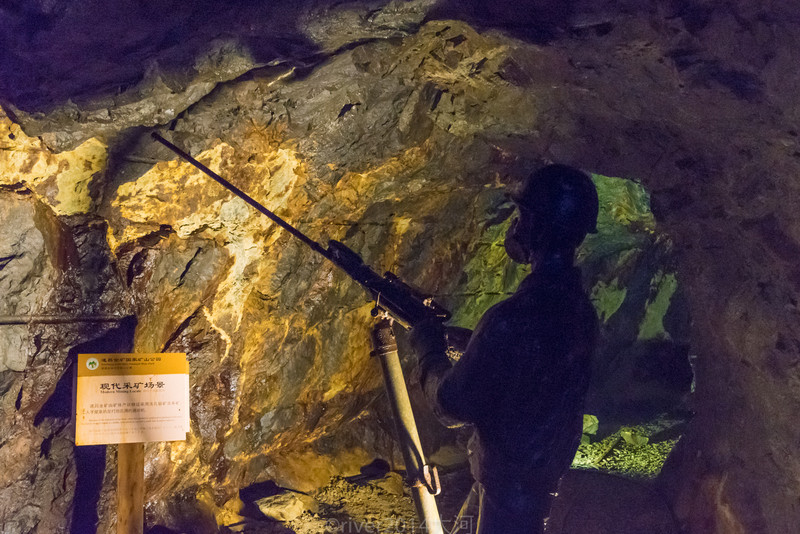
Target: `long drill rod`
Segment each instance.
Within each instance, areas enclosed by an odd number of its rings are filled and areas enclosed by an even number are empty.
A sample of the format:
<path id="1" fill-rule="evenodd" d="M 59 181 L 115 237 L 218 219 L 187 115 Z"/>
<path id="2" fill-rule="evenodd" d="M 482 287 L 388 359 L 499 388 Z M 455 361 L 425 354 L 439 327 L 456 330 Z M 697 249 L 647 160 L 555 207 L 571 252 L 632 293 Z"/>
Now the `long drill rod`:
<path id="1" fill-rule="evenodd" d="M 327 250 L 318 243 L 307 236 L 270 210 L 265 207 L 233 184 L 213 171 L 193 157 L 178 147 L 155 132 L 151 132 L 151 136 L 156 140 L 177 154 L 207 175 L 238 196 L 257 210 L 268 217 L 280 226 L 305 243 L 315 251 L 329 259 L 332 259 Z"/>
<path id="2" fill-rule="evenodd" d="M 358 254 L 339 241 L 330 240 L 327 249 L 307 236 L 244 192 L 175 145 L 153 131 L 152 137 L 172 151 L 242 199 L 259 212 L 269 218 L 291 234 L 343 270 L 355 281 L 367 290 L 376 302 L 376 310 L 386 310 L 401 325 L 406 328 L 427 317 L 435 317 L 443 321 L 449 319 L 450 313 L 429 296 L 423 294 L 406 284 L 390 271 L 381 276 L 366 265 Z"/>

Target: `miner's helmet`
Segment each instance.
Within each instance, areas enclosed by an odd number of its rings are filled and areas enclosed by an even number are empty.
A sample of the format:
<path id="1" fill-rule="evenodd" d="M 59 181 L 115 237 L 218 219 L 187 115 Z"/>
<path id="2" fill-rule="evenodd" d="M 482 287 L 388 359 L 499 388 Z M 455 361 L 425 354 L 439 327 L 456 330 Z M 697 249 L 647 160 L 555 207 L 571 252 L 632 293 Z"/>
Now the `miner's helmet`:
<path id="1" fill-rule="evenodd" d="M 521 191 L 512 197 L 518 206 L 523 217 L 530 216 L 537 235 L 534 240 L 540 245 L 546 242 L 552 245 L 577 247 L 588 233 L 597 233 L 596 227 L 599 205 L 597 191 L 590 177 L 585 173 L 575 168 L 560 164 L 550 164 L 531 174 Z"/>

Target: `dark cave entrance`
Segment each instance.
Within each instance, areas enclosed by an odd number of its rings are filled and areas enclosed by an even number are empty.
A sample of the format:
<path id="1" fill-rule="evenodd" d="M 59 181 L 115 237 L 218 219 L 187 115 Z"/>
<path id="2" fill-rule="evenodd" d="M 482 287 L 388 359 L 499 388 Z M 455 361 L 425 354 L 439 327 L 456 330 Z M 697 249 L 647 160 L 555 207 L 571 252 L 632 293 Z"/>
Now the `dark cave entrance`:
<path id="1" fill-rule="evenodd" d="M 690 318 L 687 300 L 682 288 L 672 238 L 659 228 L 650 209 L 650 197 L 642 185 L 636 181 L 593 174 L 600 200 L 598 233 L 588 236 L 580 250 L 578 260 L 583 270 L 584 282 L 600 319 L 601 331 L 586 409 L 583 442 L 573 463 L 574 467 L 600 470 L 638 479 L 654 478 L 682 434 L 691 416 L 688 399 L 693 389 L 690 343 Z"/>

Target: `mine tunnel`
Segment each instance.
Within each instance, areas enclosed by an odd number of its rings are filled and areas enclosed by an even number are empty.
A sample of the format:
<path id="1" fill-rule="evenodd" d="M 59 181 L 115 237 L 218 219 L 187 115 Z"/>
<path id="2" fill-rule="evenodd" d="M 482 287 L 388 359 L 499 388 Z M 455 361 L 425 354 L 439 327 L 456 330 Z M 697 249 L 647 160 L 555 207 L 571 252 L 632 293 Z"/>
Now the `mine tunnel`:
<path id="1" fill-rule="evenodd" d="M 595 186 L 599 208 L 596 227 L 576 250 L 575 264 L 599 325 L 577 450 L 549 510 L 549 533 L 788 534 L 800 525 L 800 429 L 799 214 L 800 139 L 798 135 L 800 12 L 780 2 L 526 0 L 498 1 L 400 0 L 260 2 L 51 0 L 0 5 L 0 401 L 0 531 L 9 534 L 68 532 L 229 533 L 424 532 L 411 471 L 371 334 L 379 301 L 331 261 L 152 136 L 154 132 L 316 243 L 341 242 L 380 277 L 386 270 L 450 312 L 447 326 L 473 329 L 489 309 L 513 296 L 532 269 L 510 259 L 503 244 L 516 216 L 514 196 L 533 172 L 555 163 L 582 170 Z M 121 521 L 120 441 L 81 446 L 79 381 L 114 354 L 154 358 L 181 355 L 188 381 L 181 439 L 137 440 L 144 484 L 139 527 Z M 473 428 L 442 426 L 426 398 L 408 330 L 394 325 L 399 359 L 425 460 L 438 474 L 436 502 L 442 532 L 477 532 L 468 447 Z M 105 390 L 125 387 L 107 379 Z"/>

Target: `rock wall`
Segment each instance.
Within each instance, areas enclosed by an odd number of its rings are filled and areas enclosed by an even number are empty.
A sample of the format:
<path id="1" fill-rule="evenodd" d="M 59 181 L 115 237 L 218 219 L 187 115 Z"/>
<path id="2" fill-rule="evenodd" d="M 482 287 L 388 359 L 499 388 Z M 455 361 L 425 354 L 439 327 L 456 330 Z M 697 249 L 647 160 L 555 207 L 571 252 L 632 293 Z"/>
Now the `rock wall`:
<path id="1" fill-rule="evenodd" d="M 544 160 L 556 160 L 612 176 L 640 179 L 651 193 L 656 220 L 670 234 L 693 318 L 691 343 L 695 359 L 694 419 L 660 480 L 686 533 L 791 533 L 799 520 L 796 410 L 798 403 L 798 190 L 797 80 L 791 77 L 798 48 L 797 15 L 779 3 L 607 2 L 602 9 L 575 4 L 571 14 L 513 23 L 506 10 L 465 9 L 468 21 L 436 18 L 457 16 L 446 2 L 278 3 L 258 7 L 238 3 L 209 18 L 210 3 L 166 2 L 161 11 L 122 1 L 108 13 L 87 2 L 14 3 L 1 11 L 6 42 L 1 87 L 6 115 L 0 119 L 0 285 L 6 293 L 0 312 L 24 320 L 1 327 L 0 384 L 3 425 L 0 523 L 7 532 L 57 532 L 94 523 L 94 506 L 73 507 L 76 485 L 96 502 L 103 532 L 113 527 L 113 453 L 105 473 L 92 469 L 105 455 L 72 447 L 68 400 L 73 357 L 78 351 L 185 351 L 190 354 L 193 405 L 190 440 L 147 446 L 147 523 L 209 532 L 240 517 L 239 489 L 267 479 L 301 491 L 323 484 L 332 474 L 350 474 L 377 457 L 397 460 L 377 370 L 368 357 L 369 308 L 363 293 L 334 269 L 148 138 L 147 128 L 160 124 L 162 132 L 315 239 L 342 239 L 376 269 L 390 268 L 457 309 L 491 285 L 471 287 L 461 274 L 487 250 L 488 236 L 508 215 L 505 193 Z M 429 431 L 433 451 L 449 438 Z M 506 266 L 487 264 L 486 271 L 502 277 Z"/>

